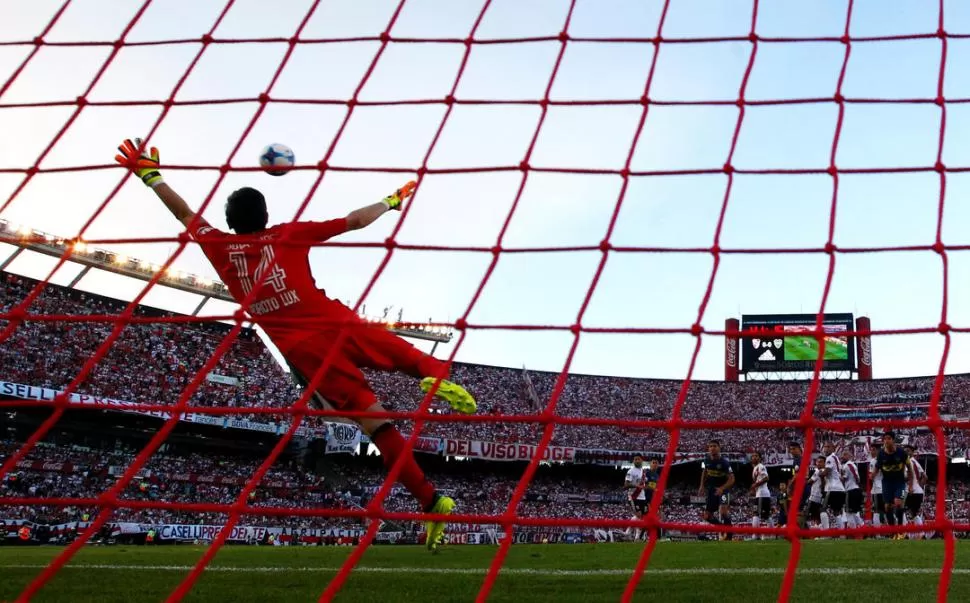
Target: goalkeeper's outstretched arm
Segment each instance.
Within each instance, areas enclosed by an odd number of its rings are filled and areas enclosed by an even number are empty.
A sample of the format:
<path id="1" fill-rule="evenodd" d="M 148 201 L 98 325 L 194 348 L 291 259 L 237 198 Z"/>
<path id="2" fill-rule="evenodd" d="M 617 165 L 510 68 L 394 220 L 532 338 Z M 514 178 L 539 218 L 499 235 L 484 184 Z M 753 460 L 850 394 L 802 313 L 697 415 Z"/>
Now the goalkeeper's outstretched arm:
<path id="1" fill-rule="evenodd" d="M 346 216 L 347 226 L 348 230 L 355 230 L 363 228 L 369 225 L 375 221 L 382 215 L 388 211 L 395 210 L 400 211 L 404 201 L 413 195 L 416 185 L 416 181 L 410 181 L 392 194 L 386 197 L 382 201 L 358 209 L 351 212 Z"/>
<path id="2" fill-rule="evenodd" d="M 185 200 L 168 185 L 164 181 L 159 171 L 160 166 L 159 155 L 157 148 L 143 149 L 143 141 L 138 138 L 126 140 L 118 147 L 120 154 L 115 157 L 117 162 L 127 167 L 152 189 L 167 208 L 183 225 L 188 226 L 195 217 L 195 212 L 191 210 Z"/>
<path id="3" fill-rule="evenodd" d="M 181 196 L 177 193 L 167 184 L 163 182 L 153 188 L 154 192 L 169 210 L 183 225 L 188 226 L 195 217 L 195 212 L 190 209 L 188 205 Z"/>

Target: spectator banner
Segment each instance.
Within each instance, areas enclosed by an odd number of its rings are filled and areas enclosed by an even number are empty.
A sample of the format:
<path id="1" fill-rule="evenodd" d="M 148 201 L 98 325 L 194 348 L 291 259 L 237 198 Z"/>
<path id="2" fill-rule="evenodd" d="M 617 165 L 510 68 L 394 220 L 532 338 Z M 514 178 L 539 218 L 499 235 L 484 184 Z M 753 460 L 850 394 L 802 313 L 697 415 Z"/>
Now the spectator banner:
<path id="1" fill-rule="evenodd" d="M 222 526 L 205 525 L 165 524 L 157 527 L 160 539 L 165 540 L 193 541 L 198 540 L 210 541 L 216 538 Z M 228 537 L 228 541 L 261 541 L 267 534 L 267 528 L 263 527 L 241 526 L 235 526 Z"/>
<path id="2" fill-rule="evenodd" d="M 420 436 L 415 443 L 413 450 L 416 452 L 421 452 L 433 454 L 442 454 L 444 448 L 442 439 L 430 437 Z"/>
<path id="3" fill-rule="evenodd" d="M 362 431 L 357 426 L 343 423 L 330 423 L 327 430 L 325 454 L 333 454 L 338 453 L 355 454 L 361 442 Z"/>
<path id="4" fill-rule="evenodd" d="M 261 542 L 269 535 L 273 535 L 275 540 L 282 542 L 318 542 L 323 538 L 359 538 L 365 531 L 361 529 L 322 528 L 294 530 L 286 528 L 254 526 L 235 526 L 231 532 L 227 540 L 238 542 Z M 132 524 L 119 524 L 130 530 L 136 528 L 146 533 L 150 529 L 156 529 L 161 540 L 196 541 L 210 541 L 216 538 L 222 526 L 212 525 L 169 524 L 155 525 L 130 523 Z"/>
<path id="5" fill-rule="evenodd" d="M 62 392 L 54 389 L 0 381 L 0 396 L 5 397 L 31 400 L 52 401 Z M 133 403 L 114 399 L 84 394 L 73 393 L 68 396 L 69 403 L 98 404 L 119 407 L 119 410 L 124 410 L 124 407 L 133 405 Z M 136 411 L 130 411 L 166 419 L 170 418 L 170 413 L 158 411 Z"/>
<path id="6" fill-rule="evenodd" d="M 286 431 L 286 425 L 268 422 L 260 422 L 236 418 L 232 415 L 210 415 L 198 413 L 186 413 L 181 416 L 179 420 L 191 423 L 264 432 L 278 435 Z M 169 419 L 172 414 L 162 411 L 146 411 L 129 408 L 137 403 L 86 394 L 71 393 L 68 398 L 70 403 L 79 404 L 96 404 L 100 406 L 114 407 L 119 411 L 151 416 L 163 419 Z M 62 391 L 49 388 L 13 383 L 0 380 L 0 398 L 13 398 L 29 400 L 52 401 Z M 302 426 L 296 430 L 296 435 L 302 437 L 323 437 L 327 431 L 325 427 L 313 429 Z"/>
<path id="7" fill-rule="evenodd" d="M 239 379 L 234 377 L 227 376 L 214 373 L 208 373 L 205 377 L 207 381 L 226 385 L 235 386 L 239 385 Z"/>
<path id="8" fill-rule="evenodd" d="M 248 482 L 248 477 L 238 476 L 216 476 L 209 474 L 185 473 L 173 473 L 161 475 L 169 482 L 184 482 L 208 484 L 218 486 L 243 486 Z M 264 488 L 292 488 L 301 487 L 312 490 L 312 486 L 271 479 L 265 479 L 260 482 L 260 486 Z"/>
<path id="9" fill-rule="evenodd" d="M 120 522 L 113 525 L 112 533 L 116 531 L 120 534 L 138 534 L 147 533 L 154 526 L 150 524 L 135 523 L 133 522 Z"/>
<path id="10" fill-rule="evenodd" d="M 533 445 L 486 442 L 470 440 L 456 440 L 444 439 L 443 455 L 476 458 L 495 461 L 530 461 L 536 453 L 537 447 Z M 574 462 L 577 449 L 571 447 L 549 446 L 545 450 L 542 460 L 560 462 Z"/>

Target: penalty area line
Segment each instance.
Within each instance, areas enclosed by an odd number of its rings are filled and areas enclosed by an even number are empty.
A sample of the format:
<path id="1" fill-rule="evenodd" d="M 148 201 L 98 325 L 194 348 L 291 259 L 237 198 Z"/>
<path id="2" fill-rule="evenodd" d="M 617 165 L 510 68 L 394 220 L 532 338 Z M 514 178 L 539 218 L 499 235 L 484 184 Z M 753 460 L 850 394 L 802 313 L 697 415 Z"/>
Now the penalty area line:
<path id="1" fill-rule="evenodd" d="M 940 568 L 858 568 L 833 567 L 829 568 L 801 568 L 796 572 L 800 575 L 897 575 L 901 574 L 920 575 L 940 575 Z M 786 568 L 663 568 L 646 570 L 646 576 L 683 575 L 750 575 L 783 574 Z M 517 568 L 502 568 L 501 575 L 525 575 L 555 577 L 581 577 L 630 575 L 633 569 L 600 569 L 578 570 Z M 387 567 L 356 567 L 353 573 L 377 573 L 381 574 L 412 573 L 456 575 L 486 575 L 487 568 Z M 264 567 L 254 566 L 207 566 L 205 572 L 251 573 L 318 572 L 338 572 L 340 567 L 297 567 L 275 566 Z M 81 564 L 80 564 L 67 564 L 64 569 L 131 571 L 191 571 L 193 566 L 186 565 Z M 48 566 L 41 564 L 0 564 L 2 569 L 42 569 Z M 952 574 L 970 574 L 970 569 L 953 568 Z"/>

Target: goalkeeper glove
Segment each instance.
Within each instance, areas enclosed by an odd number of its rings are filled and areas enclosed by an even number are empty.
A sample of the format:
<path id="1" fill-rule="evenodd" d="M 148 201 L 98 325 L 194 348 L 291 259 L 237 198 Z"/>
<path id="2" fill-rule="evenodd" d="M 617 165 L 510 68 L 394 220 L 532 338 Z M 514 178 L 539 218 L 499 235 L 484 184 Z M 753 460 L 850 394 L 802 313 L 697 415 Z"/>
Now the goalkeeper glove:
<path id="1" fill-rule="evenodd" d="M 114 157 L 117 162 L 127 167 L 135 174 L 148 186 L 153 188 L 164 182 L 159 171 L 160 165 L 158 148 L 152 147 L 149 154 L 148 148 L 138 153 L 144 144 L 141 138 L 127 139 L 118 147 L 120 154 Z"/>
<path id="2" fill-rule="evenodd" d="M 411 197 L 413 194 L 416 187 L 416 181 L 410 181 L 392 194 L 384 198 L 382 201 L 391 209 L 400 211 L 402 207 L 403 201 Z"/>

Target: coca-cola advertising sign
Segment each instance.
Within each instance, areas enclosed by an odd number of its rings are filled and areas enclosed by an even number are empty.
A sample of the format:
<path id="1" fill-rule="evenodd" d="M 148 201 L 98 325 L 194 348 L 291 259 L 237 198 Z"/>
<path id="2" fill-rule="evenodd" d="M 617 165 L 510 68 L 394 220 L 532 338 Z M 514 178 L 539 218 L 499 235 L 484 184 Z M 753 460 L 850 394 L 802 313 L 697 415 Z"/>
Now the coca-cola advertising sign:
<path id="1" fill-rule="evenodd" d="M 24 470 L 47 471 L 66 473 L 71 473 L 75 470 L 73 464 L 69 462 L 52 462 L 37 460 L 24 460 L 17 463 L 17 468 Z"/>
<path id="2" fill-rule="evenodd" d="M 737 339 L 727 336 L 725 341 L 726 359 L 727 365 L 732 368 L 737 368 L 738 364 L 738 344 Z"/>
<path id="3" fill-rule="evenodd" d="M 871 337 L 867 336 L 862 336 L 860 339 L 860 363 L 866 366 L 872 366 L 871 347 Z"/>

